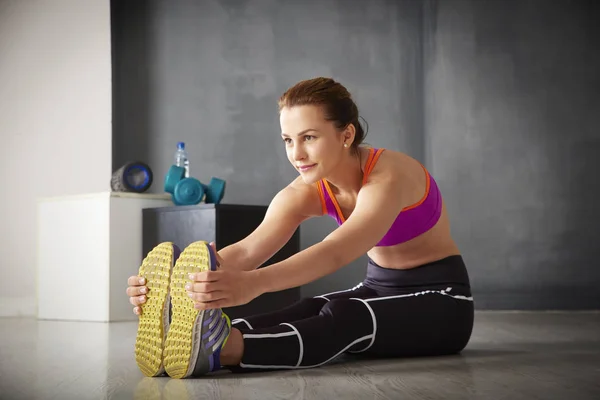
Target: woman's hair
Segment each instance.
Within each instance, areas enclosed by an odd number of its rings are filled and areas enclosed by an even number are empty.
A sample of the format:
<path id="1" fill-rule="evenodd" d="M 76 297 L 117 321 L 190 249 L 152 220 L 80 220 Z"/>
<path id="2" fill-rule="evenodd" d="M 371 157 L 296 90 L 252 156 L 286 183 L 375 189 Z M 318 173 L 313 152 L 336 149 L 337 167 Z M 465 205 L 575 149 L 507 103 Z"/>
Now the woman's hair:
<path id="1" fill-rule="evenodd" d="M 358 109 L 349 92 L 344 86 L 330 78 L 320 77 L 314 79 L 304 80 L 299 82 L 283 93 L 278 102 L 280 113 L 283 108 L 290 108 L 294 106 L 311 105 L 321 106 L 324 112 L 326 120 L 331 121 L 338 130 L 342 130 L 350 124 L 354 125 L 356 133 L 352 146 L 353 151 L 358 152 L 358 147 L 363 141 L 366 136 L 366 132 L 359 122 L 359 114 Z"/>

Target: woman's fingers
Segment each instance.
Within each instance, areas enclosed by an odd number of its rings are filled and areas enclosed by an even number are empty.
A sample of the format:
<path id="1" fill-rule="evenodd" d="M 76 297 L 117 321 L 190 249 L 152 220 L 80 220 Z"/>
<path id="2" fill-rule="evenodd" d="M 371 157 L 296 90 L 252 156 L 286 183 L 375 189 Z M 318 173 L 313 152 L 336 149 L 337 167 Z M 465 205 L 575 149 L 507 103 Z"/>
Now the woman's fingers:
<path id="1" fill-rule="evenodd" d="M 146 281 L 143 277 L 139 276 L 130 276 L 127 281 L 128 287 L 126 290 L 126 294 L 129 296 L 129 300 L 131 304 L 135 306 L 133 309 L 133 313 L 138 316 L 142 314 L 142 310 L 140 305 L 146 303 L 146 294 L 148 293 L 148 289 L 145 285 Z"/>
<path id="2" fill-rule="evenodd" d="M 130 276 L 127 281 L 128 286 L 138 286 L 143 285 L 146 283 L 144 278 L 139 276 Z"/>
<path id="3" fill-rule="evenodd" d="M 225 292 L 221 291 L 212 291 L 214 292 L 206 293 L 188 292 L 188 296 L 194 301 L 199 302 L 210 302 L 220 300 L 225 298 Z"/>
<path id="4" fill-rule="evenodd" d="M 222 286 L 217 282 L 190 282 L 185 285 L 185 290 L 189 292 L 208 293 L 220 290 Z"/>
<path id="5" fill-rule="evenodd" d="M 147 294 L 148 290 L 148 288 L 144 286 L 131 286 L 127 288 L 126 292 L 129 297 L 131 297 L 143 295 Z"/>
<path id="6" fill-rule="evenodd" d="M 146 301 L 146 296 L 142 295 L 140 296 L 130 297 L 130 303 L 135 306 L 138 306 L 145 303 Z"/>

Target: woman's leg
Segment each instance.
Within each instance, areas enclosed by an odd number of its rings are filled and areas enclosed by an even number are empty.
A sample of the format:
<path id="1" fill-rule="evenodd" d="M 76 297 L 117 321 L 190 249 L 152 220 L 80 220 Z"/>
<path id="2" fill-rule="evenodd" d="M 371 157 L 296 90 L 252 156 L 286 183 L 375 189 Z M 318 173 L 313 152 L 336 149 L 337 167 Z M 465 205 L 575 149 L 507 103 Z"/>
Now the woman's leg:
<path id="1" fill-rule="evenodd" d="M 221 365 L 240 365 L 244 351 L 244 338 L 240 329 L 247 333 L 255 329 L 268 328 L 305 319 L 319 315 L 324 306 L 331 300 L 335 299 L 356 297 L 361 298 L 366 298 L 376 296 L 376 292 L 371 289 L 365 287 L 361 283 L 353 288 L 324 294 L 311 298 L 305 298 L 289 306 L 275 312 L 261 314 L 243 318 L 239 318 L 232 321 L 232 330 L 226 346 L 224 346 L 220 355 Z"/>
<path id="2" fill-rule="evenodd" d="M 232 320 L 232 327 L 240 329 L 251 329 L 265 328 L 275 326 L 285 322 L 291 322 L 315 316 L 317 316 L 325 304 L 331 299 L 345 297 L 371 297 L 375 296 L 375 292 L 370 289 L 363 287 L 362 283 L 354 287 L 355 288 L 330 293 L 310 298 L 304 298 L 289 306 L 273 312 L 254 315 L 247 317 Z"/>
<path id="3" fill-rule="evenodd" d="M 233 328 L 244 329 L 254 329 L 268 327 L 277 325 L 284 321 L 304 319 L 318 314 L 320 310 L 326 302 L 326 300 L 317 298 L 304 298 L 284 308 L 273 312 L 254 315 L 247 317 L 235 319 L 231 321 Z"/>
<path id="4" fill-rule="evenodd" d="M 459 287 L 442 290 L 427 290 L 411 293 L 360 300 L 372 314 L 373 340 L 369 345 L 352 353 L 363 353 L 368 356 L 383 357 L 398 357 L 429 356 L 455 354 L 463 350 L 471 336 L 474 320 L 474 306 L 470 291 Z"/>
<path id="5" fill-rule="evenodd" d="M 240 328 L 238 337 L 243 343 L 243 352 L 239 366 L 233 366 L 235 370 L 247 371 L 271 369 L 311 368 L 326 364 L 345 352 L 360 353 L 375 356 L 408 356 L 453 354 L 461 351 L 470 339 L 473 321 L 473 303 L 469 293 L 454 293 L 450 290 L 424 290 L 424 291 L 393 296 L 364 298 L 340 296 L 331 299 L 323 298 L 326 302 L 317 315 L 296 321 L 284 322 L 270 327 L 251 329 Z M 228 360 L 222 359 L 226 366 Z"/>

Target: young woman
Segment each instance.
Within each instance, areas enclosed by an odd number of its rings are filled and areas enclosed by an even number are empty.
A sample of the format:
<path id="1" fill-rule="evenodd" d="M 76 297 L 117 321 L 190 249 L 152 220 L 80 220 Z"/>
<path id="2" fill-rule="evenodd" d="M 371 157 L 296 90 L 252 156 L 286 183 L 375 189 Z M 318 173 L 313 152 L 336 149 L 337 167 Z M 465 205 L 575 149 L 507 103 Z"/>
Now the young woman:
<path id="1" fill-rule="evenodd" d="M 361 146 L 365 134 L 358 120 L 359 114 L 351 95 L 340 83 L 328 78 L 318 78 L 299 82 L 285 92 L 279 100 L 281 139 L 289 160 L 300 175 L 274 197 L 260 226 L 246 238 L 217 252 L 213 243 L 195 242 L 181 253 L 172 243 L 161 244 L 145 259 L 138 276 L 129 278 L 127 293 L 140 318 L 136 348 L 137 363 L 146 375 L 154 376 L 165 372 L 176 378 L 202 375 L 225 367 L 237 371 L 319 367 L 346 352 L 363 354 L 371 357 L 399 357 L 456 354 L 466 346 L 472 334 L 474 311 L 468 274 L 459 250 L 452 238 L 446 208 L 436 182 L 421 163 L 401 152 Z M 262 294 L 304 285 L 337 271 L 366 253 L 369 259 L 365 279 L 354 288 L 305 299 L 280 311 L 230 321 L 220 308 L 244 304 Z M 281 262 L 257 269 L 283 246 L 304 220 L 325 215 L 334 218 L 340 226 L 322 241 Z"/>

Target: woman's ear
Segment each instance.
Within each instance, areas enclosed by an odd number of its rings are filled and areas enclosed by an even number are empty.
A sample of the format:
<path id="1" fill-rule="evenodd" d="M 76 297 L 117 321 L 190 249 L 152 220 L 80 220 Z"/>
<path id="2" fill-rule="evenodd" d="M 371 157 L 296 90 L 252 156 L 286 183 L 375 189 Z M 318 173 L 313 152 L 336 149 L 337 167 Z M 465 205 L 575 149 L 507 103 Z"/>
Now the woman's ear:
<path id="1" fill-rule="evenodd" d="M 350 148 L 355 138 L 356 130 L 353 124 L 349 123 L 344 129 L 342 133 L 343 139 L 343 143 L 345 148 Z"/>

